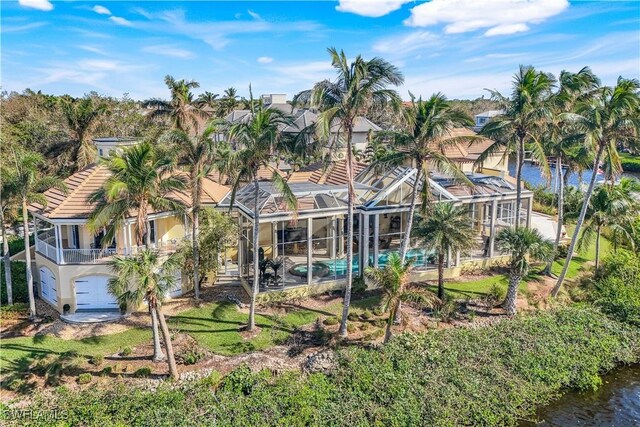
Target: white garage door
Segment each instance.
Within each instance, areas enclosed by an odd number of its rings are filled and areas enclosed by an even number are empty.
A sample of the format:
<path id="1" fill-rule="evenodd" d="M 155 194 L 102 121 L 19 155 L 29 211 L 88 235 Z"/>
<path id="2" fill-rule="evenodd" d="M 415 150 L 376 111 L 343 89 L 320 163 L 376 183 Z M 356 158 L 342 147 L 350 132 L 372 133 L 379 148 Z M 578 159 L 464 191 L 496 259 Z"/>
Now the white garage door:
<path id="1" fill-rule="evenodd" d="M 41 267 L 39 271 L 40 273 L 41 293 L 40 297 L 52 304 L 57 305 L 57 290 L 56 279 L 52 272 L 46 267 Z"/>
<path id="2" fill-rule="evenodd" d="M 97 276 L 86 276 L 79 279 L 75 280 L 76 300 L 77 310 L 119 310 L 119 306 L 115 297 L 108 292 L 108 286 L 109 276 L 95 275 Z"/>

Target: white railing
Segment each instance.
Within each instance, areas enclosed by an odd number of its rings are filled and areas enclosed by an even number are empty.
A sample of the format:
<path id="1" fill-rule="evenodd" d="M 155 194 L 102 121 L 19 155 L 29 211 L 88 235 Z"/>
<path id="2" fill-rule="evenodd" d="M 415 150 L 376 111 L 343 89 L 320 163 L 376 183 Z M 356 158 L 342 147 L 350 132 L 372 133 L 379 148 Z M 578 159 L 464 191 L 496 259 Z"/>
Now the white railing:
<path id="1" fill-rule="evenodd" d="M 151 248 L 159 251 L 162 253 L 166 253 L 175 252 L 178 246 L 177 241 L 173 240 L 169 241 L 160 241 L 151 244 Z M 133 255 L 134 255 L 141 251 L 145 249 L 144 245 L 140 246 L 132 246 L 127 253 Z"/>
<path id="2" fill-rule="evenodd" d="M 58 263 L 58 255 L 57 248 L 45 242 L 40 240 L 36 240 L 36 251 L 40 253 L 50 259 Z"/>
<path id="3" fill-rule="evenodd" d="M 86 264 L 84 263 L 92 264 L 105 262 L 107 258 L 112 256 L 117 253 L 115 248 L 97 249 L 63 249 L 63 263 L 80 264 Z"/>

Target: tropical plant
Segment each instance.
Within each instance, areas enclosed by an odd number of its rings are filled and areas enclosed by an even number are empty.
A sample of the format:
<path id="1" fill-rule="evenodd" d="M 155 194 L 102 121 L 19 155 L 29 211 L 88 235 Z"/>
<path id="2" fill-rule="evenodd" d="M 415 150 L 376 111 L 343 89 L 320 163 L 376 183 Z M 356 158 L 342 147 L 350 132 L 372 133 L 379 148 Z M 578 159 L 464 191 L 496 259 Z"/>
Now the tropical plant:
<path id="1" fill-rule="evenodd" d="M 401 164 L 409 161 L 416 167 L 416 171 L 407 222 L 407 232 L 404 236 L 400 253 L 403 261 L 409 248 L 418 193 L 421 195 L 421 214 L 424 216 L 430 206 L 431 198 L 429 179 L 433 169 L 446 174 L 455 180 L 468 185 L 472 184 L 456 163 L 444 154 L 448 148 L 456 144 L 473 142 L 474 137 L 456 136 L 452 134 L 454 129 L 473 125 L 473 120 L 464 113 L 451 107 L 445 96 L 440 93 L 435 93 L 426 101 L 413 99 L 411 105 L 406 112 L 407 124 L 406 130 L 389 132 L 379 134 L 384 139 L 391 137 L 393 150 L 390 154 L 378 160 L 377 164 Z"/>
<path id="2" fill-rule="evenodd" d="M 471 249 L 475 244 L 475 235 L 467 209 L 463 206 L 456 206 L 451 203 L 437 203 L 424 218 L 413 231 L 413 235 L 423 242 L 428 251 L 433 251 L 437 254 L 438 272 L 438 298 L 444 302 L 445 297 L 444 282 L 444 264 L 446 256 Z"/>
<path id="3" fill-rule="evenodd" d="M 503 150 L 505 157 L 512 154 L 516 154 L 516 207 L 517 219 L 520 215 L 523 183 L 522 179 L 525 151 L 527 147 L 540 165 L 543 176 L 549 177 L 549 167 L 540 138 L 543 127 L 549 114 L 549 105 L 548 100 L 555 82 L 553 75 L 536 70 L 532 66 L 521 66 L 513 79 L 511 96 L 507 98 L 495 90 L 490 91 L 492 99 L 499 103 L 504 113 L 494 118 L 481 129 L 480 134 L 495 140 L 476 160 L 476 164 L 481 164 L 489 157 Z M 516 227 L 520 226 L 517 220 Z"/>
<path id="4" fill-rule="evenodd" d="M 214 110 L 217 106 L 217 99 L 219 95 L 208 91 L 205 91 L 197 97 L 196 101 L 195 101 L 197 105 L 203 108 L 208 107 Z"/>
<path id="5" fill-rule="evenodd" d="M 174 287 L 176 280 L 175 272 L 179 270 L 182 262 L 179 254 L 175 253 L 171 255 L 164 261 L 157 251 L 146 248 L 132 257 L 115 256 L 108 264 L 116 276 L 108 281 L 108 291 L 114 295 L 122 306 L 139 307 L 143 301 L 147 303 L 150 313 L 154 313 L 159 322 L 165 347 L 170 374 L 175 379 L 179 378 L 174 355 L 171 337 L 162 308 L 162 303 L 170 289 Z M 153 335 L 158 336 L 158 324 L 152 320 Z M 159 353 L 154 347 L 154 356 Z"/>
<path id="6" fill-rule="evenodd" d="M 409 277 L 411 269 L 411 261 L 403 262 L 397 253 L 390 253 L 387 264 L 381 269 L 372 267 L 368 267 L 365 271 L 365 275 L 371 280 L 374 285 L 381 288 L 383 295 L 380 303 L 383 311 L 389 313 L 387 320 L 384 343 L 387 343 L 392 336 L 392 327 L 396 318 L 402 317 L 399 312 L 402 301 L 409 301 L 419 303 L 425 306 L 433 306 L 438 300 L 433 293 L 425 290 L 413 287 L 409 287 Z"/>
<path id="7" fill-rule="evenodd" d="M 599 87 L 592 96 L 579 103 L 576 108 L 576 114 L 571 116 L 578 131 L 576 136 L 595 152 L 592 174 L 577 221 L 563 268 L 557 282 L 552 291 L 552 296 L 556 296 L 561 288 L 574 252 L 594 189 L 599 167 L 603 160 L 605 164 L 605 170 L 608 179 L 612 179 L 621 172 L 620 158 L 616 146 L 621 142 L 636 138 L 640 135 L 640 82 L 634 79 L 625 79 L 620 76 L 615 87 Z"/>
<path id="8" fill-rule="evenodd" d="M 13 305 L 13 293 L 9 241 L 6 229 L 6 222 L 10 217 L 13 221 L 17 216 L 17 212 L 19 203 L 15 195 L 16 188 L 10 178 L 15 174 L 10 165 L 11 161 L 3 157 L 0 166 L 0 222 L 3 245 L 2 256 L 4 267 L 5 280 L 7 296 L 7 305 Z"/>
<path id="9" fill-rule="evenodd" d="M 316 83 L 312 89 L 301 92 L 294 98 L 293 103 L 308 104 L 320 110 L 317 122 L 317 128 L 320 138 L 333 144 L 346 144 L 346 176 L 348 184 L 347 211 L 347 242 L 346 259 L 347 267 L 342 320 L 339 332 L 342 337 L 347 336 L 347 324 L 350 305 L 353 274 L 353 213 L 355 201 L 353 145 L 352 136 L 354 124 L 357 117 L 365 115 L 372 110 L 387 106 L 399 111 L 400 105 L 400 96 L 388 87 L 400 85 L 404 80 L 400 70 L 383 59 L 376 57 L 366 61 L 359 55 L 350 63 L 343 51 L 338 52 L 335 48 L 328 48 L 333 67 L 336 71 L 337 77 L 335 81 L 326 80 Z M 331 134 L 333 129 L 337 133 L 334 138 Z"/>
<path id="10" fill-rule="evenodd" d="M 603 229 L 607 228 L 612 235 L 612 239 L 617 243 L 626 242 L 633 246 L 633 236 L 632 226 L 640 213 L 640 203 L 636 200 L 640 193 L 640 183 L 632 178 L 622 178 L 618 185 L 601 185 L 595 189 L 586 214 L 582 233 L 577 243 L 577 251 L 582 252 L 591 246 L 595 236 L 595 267 L 599 268 L 600 252 L 600 240 Z"/>
<path id="11" fill-rule="evenodd" d="M 198 257 L 194 257 L 193 246 L 190 242 L 186 242 L 183 251 L 184 266 L 183 271 L 195 279 L 193 272 L 195 267 L 195 261 L 198 260 L 198 265 L 199 271 L 206 273 L 204 274 L 199 274 L 198 279 L 201 285 L 206 274 L 210 280 L 216 278 L 209 275 L 216 275 L 220 266 L 220 259 L 224 254 L 226 248 L 237 246 L 238 232 L 238 227 L 237 220 L 228 215 L 213 209 L 206 208 L 199 210 L 200 222 L 199 232 L 196 234 L 198 241 Z"/>
<path id="12" fill-rule="evenodd" d="M 192 80 L 176 80 L 173 76 L 167 75 L 164 80 L 171 93 L 171 100 L 167 101 L 156 99 L 147 100 L 144 104 L 147 107 L 154 107 L 149 117 L 169 117 L 173 128 L 187 132 L 197 134 L 199 130 L 200 122 L 206 120 L 210 114 L 203 110 L 204 104 L 200 101 L 196 100 L 191 90 L 199 87 L 199 83 Z"/>
<path id="13" fill-rule="evenodd" d="M 86 96 L 78 99 L 67 97 L 62 97 L 59 101 L 60 110 L 70 132 L 70 140 L 55 144 L 49 149 L 48 153 L 57 155 L 70 151 L 72 152 L 71 159 L 73 168 L 82 169 L 96 161 L 96 151 L 91 139 L 101 117 L 110 113 L 107 104 L 99 97 Z"/>
<path id="14" fill-rule="evenodd" d="M 551 242 L 544 239 L 542 235 L 535 229 L 530 229 L 525 227 L 503 229 L 496 235 L 496 241 L 498 248 L 502 253 L 509 254 L 510 258 L 508 266 L 509 272 L 509 281 L 506 298 L 503 305 L 508 315 L 512 316 L 516 314 L 516 301 L 518 289 L 522 279 L 528 274 L 531 263 L 535 261 L 547 261 L 553 254 L 553 246 Z"/>
<path id="15" fill-rule="evenodd" d="M 587 167 L 590 159 L 590 152 L 572 134 L 571 124 L 565 117 L 565 112 L 572 112 L 577 102 L 584 99 L 600 82 L 587 66 L 576 73 L 562 71 L 559 78 L 559 87 L 557 92 L 552 95 L 548 101 L 549 105 L 549 114 L 543 128 L 542 142 L 546 156 L 554 159 L 555 182 L 557 190 L 557 226 L 553 252 L 557 252 L 561 237 L 564 220 L 564 197 L 565 179 L 563 168 L 567 167 L 569 171 L 576 171 L 580 173 Z M 551 259 L 547 265 L 545 272 L 550 276 L 553 259 Z"/>
<path id="16" fill-rule="evenodd" d="M 160 140 L 169 142 L 178 152 L 178 165 L 183 167 L 188 175 L 188 188 L 190 192 L 191 209 L 190 214 L 192 229 L 192 254 L 195 259 L 199 259 L 199 225 L 203 191 L 203 181 L 208 175 L 221 166 L 221 160 L 215 157 L 217 152 L 213 148 L 213 141 L 211 137 L 217 130 L 215 126 L 209 126 L 201 136 L 190 137 L 186 132 L 176 129 L 169 131 L 162 136 Z M 197 301 L 200 297 L 200 274 L 199 263 L 193 263 L 193 273 L 194 295 Z"/>
<path id="17" fill-rule="evenodd" d="M 175 173 L 173 161 L 165 156 L 160 156 L 148 142 L 129 147 L 105 160 L 105 164 L 111 175 L 102 186 L 90 196 L 89 202 L 97 204 L 94 210 L 89 216 L 86 227 L 93 233 L 104 230 L 102 245 L 107 245 L 114 240 L 117 230 L 123 230 L 127 219 L 133 212 L 135 216 L 134 225 L 136 250 L 144 244 L 147 250 L 151 244 L 150 239 L 148 211 L 151 207 L 156 211 L 172 211 L 180 213 L 184 211 L 184 205 L 179 199 L 170 197 L 171 192 L 186 189 L 186 183 L 183 177 Z M 154 361 L 163 359 L 159 341 L 159 335 L 154 334 Z M 152 323 L 156 324 L 157 319 L 156 313 L 150 309 Z"/>
<path id="18" fill-rule="evenodd" d="M 28 205 L 36 203 L 46 208 L 47 200 L 43 193 L 47 190 L 53 188 L 66 192 L 66 186 L 62 180 L 53 176 L 48 176 L 41 173 L 45 163 L 44 159 L 40 154 L 18 149 L 12 149 L 13 165 L 9 174 L 2 180 L 7 179 L 9 194 L 13 194 L 21 207 L 21 213 L 24 231 L 26 273 L 29 304 L 30 319 L 34 320 L 37 315 L 33 290 L 33 277 L 31 265 L 31 259 L 29 235 Z"/>
<path id="19" fill-rule="evenodd" d="M 234 201 L 237 189 L 246 182 L 251 182 L 254 188 L 253 237 L 253 281 L 248 326 L 249 331 L 255 329 L 255 308 L 256 298 L 259 291 L 259 228 L 260 208 L 259 201 L 260 187 L 258 175 L 258 171 L 263 168 L 271 172 L 271 181 L 276 189 L 280 192 L 283 198 L 283 202 L 292 212 L 297 210 L 297 201 L 290 189 L 285 179 L 279 172 L 276 166 L 279 159 L 279 153 L 284 150 L 282 128 L 293 123 L 291 118 L 278 110 L 266 108 L 262 103 L 258 103 L 245 120 L 230 125 L 228 129 L 228 138 L 240 148 L 230 156 L 229 163 L 235 172 L 234 181 L 231 196 L 231 205 Z"/>
<path id="20" fill-rule="evenodd" d="M 224 90 L 224 94 L 219 103 L 220 111 L 220 116 L 226 116 L 238 107 L 240 103 L 238 99 L 237 91 L 234 87 L 230 87 Z"/>

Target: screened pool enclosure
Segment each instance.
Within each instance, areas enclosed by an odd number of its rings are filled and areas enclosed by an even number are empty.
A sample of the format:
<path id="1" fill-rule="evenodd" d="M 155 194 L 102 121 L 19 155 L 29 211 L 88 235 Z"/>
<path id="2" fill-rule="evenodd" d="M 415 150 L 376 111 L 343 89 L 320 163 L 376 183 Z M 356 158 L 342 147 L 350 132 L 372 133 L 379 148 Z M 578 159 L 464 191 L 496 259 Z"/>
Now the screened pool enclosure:
<path id="1" fill-rule="evenodd" d="M 331 282 L 339 282 L 346 277 L 347 186 L 306 182 L 288 184 L 297 201 L 297 212 L 288 208 L 282 195 L 271 182 L 264 181 L 243 186 L 236 194 L 232 210 L 237 213 L 241 233 L 236 258 L 238 273 L 248 284 L 252 283 L 255 271 L 259 276 L 260 291 L 264 291 Z M 356 177 L 355 190 L 353 257 L 354 277 L 360 275 L 367 266 L 384 267 L 390 254 L 399 251 L 406 232 L 411 193 L 415 183 L 416 170 L 408 167 L 397 167 L 380 173 L 373 168 L 366 169 Z M 429 182 L 434 202 L 465 204 L 469 210 L 469 219 L 478 233 L 477 249 L 467 254 L 448 254 L 448 266 L 458 265 L 462 260 L 494 256 L 493 237 L 500 226 L 509 226 L 515 222 L 515 187 L 501 178 L 475 174 L 468 176 L 475 186 L 471 188 L 435 175 Z M 407 256 L 417 271 L 435 268 L 435 256 L 416 239 L 412 239 Z M 258 269 L 253 266 L 253 234 L 254 212 L 256 205 L 259 213 Z M 218 206 L 228 209 L 231 203 L 230 194 Z M 530 207 L 530 193 L 524 192 L 525 200 Z"/>

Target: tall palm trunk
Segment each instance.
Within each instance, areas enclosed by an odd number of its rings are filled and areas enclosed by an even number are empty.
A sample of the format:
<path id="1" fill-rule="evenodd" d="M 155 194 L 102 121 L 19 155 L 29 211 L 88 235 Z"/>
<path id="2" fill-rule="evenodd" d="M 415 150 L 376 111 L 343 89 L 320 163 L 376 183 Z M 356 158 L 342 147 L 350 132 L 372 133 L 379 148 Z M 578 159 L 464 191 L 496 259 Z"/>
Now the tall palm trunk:
<path id="1" fill-rule="evenodd" d="M 9 245 L 7 239 L 6 229 L 4 219 L 4 211 L 0 209 L 0 220 L 2 229 L 3 249 L 3 254 L 2 256 L 4 265 L 5 279 L 7 295 L 7 304 L 12 306 L 13 302 L 12 285 L 11 265 L 9 249 Z"/>
<path id="2" fill-rule="evenodd" d="M 254 276 L 252 289 L 249 315 L 248 330 L 253 331 L 255 327 L 255 308 L 256 300 L 259 290 L 259 241 L 258 243 L 259 235 L 259 214 L 260 214 L 258 205 L 259 193 L 259 189 L 257 177 L 257 171 L 255 171 L 254 178 L 255 191 L 254 194 L 254 212 L 253 235 L 253 240 L 252 244 L 253 252 L 253 272 Z"/>
<path id="3" fill-rule="evenodd" d="M 515 226 L 517 229 L 520 225 L 521 196 L 522 190 L 522 171 L 524 163 L 524 137 L 519 137 L 518 146 L 516 150 L 516 216 L 516 221 Z"/>
<path id="4" fill-rule="evenodd" d="M 392 336 L 392 327 L 395 322 L 396 317 L 398 317 L 400 309 L 400 299 L 398 302 L 394 305 L 389 314 L 386 327 L 384 336 L 383 343 L 388 343 Z"/>
<path id="5" fill-rule="evenodd" d="M 438 256 L 438 298 L 443 302 L 445 298 L 444 287 L 444 267 L 445 253 L 439 253 Z"/>
<path id="6" fill-rule="evenodd" d="M 596 157 L 594 161 L 594 165 L 592 174 L 582 207 L 576 225 L 568 251 L 566 259 L 561 273 L 556 284 L 551 293 L 552 297 L 556 297 L 562 285 L 569 267 L 575 248 L 586 214 L 595 185 L 598 168 L 604 149 L 604 144 L 600 142 Z"/>
<path id="7" fill-rule="evenodd" d="M 558 156 L 556 160 L 556 182 L 558 186 L 557 203 L 557 227 L 553 253 L 557 254 L 561 237 L 563 222 L 564 224 L 564 179 L 562 169 L 562 163 L 561 156 Z M 545 271 L 546 276 L 551 276 L 552 266 L 555 260 L 555 256 L 548 261 Z"/>
<path id="8" fill-rule="evenodd" d="M 37 315 L 36 310 L 35 299 L 33 287 L 33 278 L 31 264 L 31 259 L 29 235 L 27 201 L 23 197 L 22 204 L 22 211 L 24 234 L 25 257 L 27 286 L 29 301 L 29 312 L 30 310 L 29 318 L 34 321 Z"/>
<path id="9" fill-rule="evenodd" d="M 152 359 L 154 362 L 158 362 L 166 360 L 166 356 L 162 351 L 160 340 L 160 336 L 158 324 L 158 317 L 156 311 L 152 309 L 150 302 L 149 305 L 149 311 L 151 318 L 152 331 L 153 339 L 153 355 Z"/>
<path id="10" fill-rule="evenodd" d="M 596 270 L 599 267 L 600 249 L 601 227 L 600 224 L 599 226 L 598 224 L 596 232 L 595 254 L 595 266 Z"/>
<path id="11" fill-rule="evenodd" d="M 509 283 L 506 298 L 503 304 L 503 306 L 510 317 L 516 314 L 516 301 L 518 288 L 520 284 L 522 278 L 519 274 L 511 273 L 509 279 Z"/>
<path id="12" fill-rule="evenodd" d="M 177 367 L 174 354 L 171 338 L 164 314 L 162 313 L 160 305 L 156 304 L 154 310 L 157 314 L 161 328 L 164 343 L 167 356 L 167 360 L 171 377 L 176 380 L 179 378 Z"/>
<path id="13" fill-rule="evenodd" d="M 192 227 L 193 235 L 192 237 L 194 265 L 193 270 L 194 292 L 195 299 L 198 300 L 200 299 L 200 289 L 199 258 L 199 200 L 197 200 L 197 196 L 194 196 L 193 199 L 194 200 L 192 214 L 193 212 Z"/>
<path id="14" fill-rule="evenodd" d="M 347 235 L 347 248 L 346 259 L 347 265 L 346 276 L 346 283 L 344 293 L 343 309 L 341 322 L 339 334 L 342 338 L 347 336 L 347 325 L 350 306 L 353 274 L 353 237 L 354 232 L 353 221 L 354 202 L 355 196 L 353 169 L 352 165 L 353 161 L 352 143 L 351 138 L 353 137 L 350 124 L 347 128 L 347 138 L 346 172 L 348 183 Z"/>
<path id="15" fill-rule="evenodd" d="M 162 348 L 160 342 L 160 334 L 158 326 L 158 319 L 156 311 L 152 307 L 152 302 L 148 300 L 149 312 L 151 317 L 152 331 L 154 347 L 154 353 L 152 359 L 154 362 L 163 361 L 167 358 L 162 351 Z M 146 233 L 144 245 L 145 245 L 145 249 L 150 249 L 151 245 L 150 236 L 150 223 L 146 214 L 147 210 L 146 207 L 141 207 L 138 211 L 143 213 L 142 217 L 138 216 L 137 233 L 137 245 L 139 245 L 143 242 L 140 241 L 146 227 Z"/>
<path id="16" fill-rule="evenodd" d="M 409 247 L 410 243 L 411 233 L 416 208 L 415 207 L 418 191 L 419 182 L 421 177 L 422 168 L 417 164 L 417 169 L 414 187 L 412 193 L 410 205 L 410 209 L 408 215 L 407 224 L 404 238 L 402 244 L 400 255 L 401 260 L 403 264 L 404 264 Z"/>

